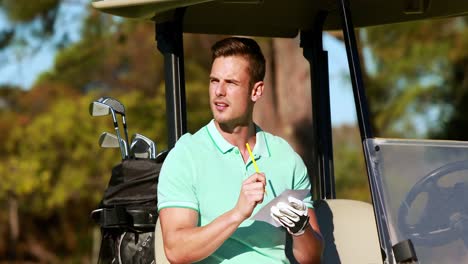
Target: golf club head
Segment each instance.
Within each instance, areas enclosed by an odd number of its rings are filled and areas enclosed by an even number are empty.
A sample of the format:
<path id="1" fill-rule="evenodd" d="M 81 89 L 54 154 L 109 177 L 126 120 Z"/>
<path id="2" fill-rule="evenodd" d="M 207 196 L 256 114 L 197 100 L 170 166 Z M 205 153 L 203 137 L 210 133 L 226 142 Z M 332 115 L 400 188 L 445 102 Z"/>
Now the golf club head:
<path id="1" fill-rule="evenodd" d="M 126 153 L 128 153 L 127 145 L 126 144 L 122 138 L 119 139 L 117 136 L 111 133 L 107 132 L 104 132 L 100 135 L 99 140 L 99 146 L 103 148 L 118 148 L 122 146 L 123 146 L 125 154 Z"/>
<path id="2" fill-rule="evenodd" d="M 140 150 L 146 150 L 149 156 L 147 157 L 154 160 L 156 157 L 157 152 L 155 143 L 150 139 L 140 134 L 137 133 L 132 136 L 132 146 L 134 145 L 133 142 L 137 142 L 135 143 L 141 146 L 138 147 L 142 149 Z M 143 143 L 144 141 L 144 145 Z"/>
<path id="3" fill-rule="evenodd" d="M 130 153 L 133 154 L 133 157 L 138 158 L 150 158 L 151 154 L 151 146 L 144 140 L 140 138 L 134 138 L 130 147 Z"/>
<path id="4" fill-rule="evenodd" d="M 99 140 L 99 146 L 103 148 L 118 148 L 120 147 L 118 138 L 117 137 L 117 136 L 111 133 L 105 132 L 104 132 L 100 135 Z"/>
<path id="5" fill-rule="evenodd" d="M 101 116 L 110 115 L 112 112 L 111 107 L 107 105 L 100 102 L 94 101 L 90 104 L 89 108 L 89 112 L 91 116 Z"/>
<path id="6" fill-rule="evenodd" d="M 119 101 L 116 99 L 109 97 L 102 97 L 97 100 L 97 101 L 101 103 L 105 104 L 113 108 L 115 112 L 121 115 L 125 115 L 125 108 L 123 104 Z"/>

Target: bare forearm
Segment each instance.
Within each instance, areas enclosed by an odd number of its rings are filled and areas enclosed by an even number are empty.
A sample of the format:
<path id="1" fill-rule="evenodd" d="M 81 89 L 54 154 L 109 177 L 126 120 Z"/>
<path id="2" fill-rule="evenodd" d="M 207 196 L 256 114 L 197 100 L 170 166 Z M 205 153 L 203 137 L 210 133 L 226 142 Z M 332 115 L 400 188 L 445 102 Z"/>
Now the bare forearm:
<path id="1" fill-rule="evenodd" d="M 321 236 L 317 233 L 309 226 L 304 234 L 299 236 L 293 236 L 293 252 L 294 256 L 299 263 L 315 263 L 319 264 L 321 260 L 322 250 L 323 252 L 323 246 Z"/>
<path id="2" fill-rule="evenodd" d="M 192 227 L 182 228 L 172 231 L 170 235 L 165 243 L 166 254 L 171 263 L 190 263 L 201 260 L 209 256 L 219 248 L 230 235 L 232 235 L 243 220 L 241 217 L 231 210 L 222 215 L 206 226 L 200 227 Z"/>
<path id="3" fill-rule="evenodd" d="M 214 252 L 234 233 L 241 223 L 251 215 L 256 205 L 262 202 L 264 197 L 265 177 L 263 174 L 256 173 L 243 181 L 237 204 L 233 209 L 223 214 L 207 225 L 200 227 L 197 226 L 199 214 L 197 211 L 185 208 L 167 208 L 160 210 L 161 228 L 163 232 L 164 245 L 166 256 L 171 263 L 192 263 L 204 259 Z"/>

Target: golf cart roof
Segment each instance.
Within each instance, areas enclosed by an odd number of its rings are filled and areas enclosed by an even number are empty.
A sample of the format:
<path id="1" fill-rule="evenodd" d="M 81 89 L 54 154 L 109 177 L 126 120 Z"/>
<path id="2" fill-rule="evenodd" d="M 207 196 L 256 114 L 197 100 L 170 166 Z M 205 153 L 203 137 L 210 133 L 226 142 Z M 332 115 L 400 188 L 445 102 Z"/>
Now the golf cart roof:
<path id="1" fill-rule="evenodd" d="M 329 14 L 324 26 L 325 30 L 341 29 L 341 22 L 336 1 L 328 0 L 297 0 L 293 1 L 273 0 L 94 0 L 92 4 L 94 8 L 113 15 L 131 18 L 149 19 L 161 22 L 172 16 L 176 8 L 186 7 L 183 24 L 184 32 L 193 33 L 280 37 L 295 37 L 300 30 L 307 30 L 311 28 L 314 21 L 313 17 L 321 10 L 328 10 Z M 439 18 L 464 15 L 468 15 L 468 1 L 424 0 L 350 0 L 350 5 L 355 27 L 362 27 L 394 23 L 431 18 Z"/>

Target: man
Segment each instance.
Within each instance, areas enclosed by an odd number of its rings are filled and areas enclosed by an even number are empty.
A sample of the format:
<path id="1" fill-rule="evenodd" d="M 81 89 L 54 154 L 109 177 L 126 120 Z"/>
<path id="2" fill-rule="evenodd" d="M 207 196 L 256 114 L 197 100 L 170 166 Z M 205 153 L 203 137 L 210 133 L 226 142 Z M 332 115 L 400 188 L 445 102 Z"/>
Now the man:
<path id="1" fill-rule="evenodd" d="M 285 247 L 287 235 L 292 234 L 292 251 L 295 259 L 300 263 L 319 263 L 322 251 L 320 233 L 313 209 L 306 207 L 304 202 L 291 198 L 290 202 L 279 204 L 272 208 L 272 217 L 284 227 L 275 227 L 265 222 L 249 219 L 262 207 L 286 189 L 310 189 L 310 182 L 303 162 L 286 141 L 263 131 L 253 123 L 253 105 L 262 97 L 264 89 L 265 60 L 259 46 L 254 40 L 245 38 L 228 38 L 218 42 L 212 47 L 213 57 L 209 89 L 210 105 L 214 120 L 193 135 L 187 134 L 181 137 L 164 162 L 159 179 L 158 192 L 158 208 L 166 256 L 171 263 L 257 263 L 285 263 L 289 262 Z M 246 143 L 252 148 L 255 164 L 250 158 Z M 258 163 L 259 172 L 254 171 Z"/>

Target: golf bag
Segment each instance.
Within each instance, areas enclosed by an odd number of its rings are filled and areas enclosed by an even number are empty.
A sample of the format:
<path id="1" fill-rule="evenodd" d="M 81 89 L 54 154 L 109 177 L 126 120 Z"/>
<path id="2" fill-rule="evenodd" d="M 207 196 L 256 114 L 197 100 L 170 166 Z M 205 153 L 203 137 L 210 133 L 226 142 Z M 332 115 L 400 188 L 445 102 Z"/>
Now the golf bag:
<path id="1" fill-rule="evenodd" d="M 157 219 L 157 186 L 159 173 L 162 163 L 151 159 L 130 159 L 124 161 L 113 168 L 111 177 L 102 199 L 97 209 L 92 211 L 91 216 L 101 227 L 101 243 L 98 262 L 100 264 L 124 264 L 128 263 L 149 264 L 155 262 L 154 245 L 154 232 Z"/>

